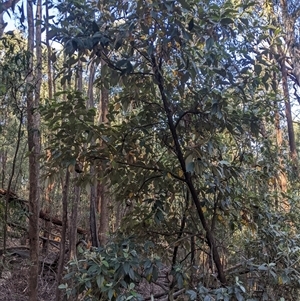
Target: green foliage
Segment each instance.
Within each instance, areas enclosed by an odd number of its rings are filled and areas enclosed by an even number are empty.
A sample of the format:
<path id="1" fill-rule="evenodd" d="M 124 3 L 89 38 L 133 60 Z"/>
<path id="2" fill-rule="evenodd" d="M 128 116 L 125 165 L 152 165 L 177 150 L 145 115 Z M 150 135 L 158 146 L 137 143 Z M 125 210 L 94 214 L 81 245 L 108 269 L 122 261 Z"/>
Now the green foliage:
<path id="1" fill-rule="evenodd" d="M 51 176 L 56 173 L 58 167 L 68 167 L 70 166 L 74 168 L 77 161 L 81 161 L 85 154 L 85 149 L 90 142 L 94 134 L 93 133 L 96 129 L 92 127 L 94 122 L 95 110 L 86 108 L 86 100 L 80 92 L 64 91 L 57 93 L 54 99 L 47 102 L 41 110 L 42 115 L 45 121 L 45 125 L 50 129 L 47 149 L 51 152 L 47 153 L 48 159 L 45 164 L 49 171 L 47 176 Z"/>
<path id="2" fill-rule="evenodd" d="M 135 246 L 131 240 L 126 240 L 120 243 L 114 243 L 108 244 L 105 248 L 101 248 L 88 250 L 80 249 L 79 259 L 76 259 L 70 262 L 68 267 L 69 271 L 64 278 L 66 281 L 72 279 L 75 286 L 70 288 L 65 284 L 60 285 L 60 288 L 65 290 L 67 295 L 78 294 L 84 294 L 84 300 L 115 300 L 119 301 L 132 300 L 142 300 L 142 296 L 137 291 L 137 284 L 146 279 L 149 281 L 156 281 L 158 277 L 158 270 L 161 265 L 159 258 L 151 256 L 151 250 L 154 246 L 151 242 L 146 242 L 143 248 L 143 255 L 136 250 Z"/>
<path id="3" fill-rule="evenodd" d="M 65 70 L 70 70 L 80 59 L 83 63 L 87 54 L 93 61 L 102 62 L 101 74 L 94 84 L 110 90 L 109 124 L 95 124 L 80 95 L 74 93 L 65 101 L 55 104 L 45 116 L 50 120 L 49 125 L 56 133 L 53 142 L 53 152 L 58 151 L 59 155 L 53 158 L 57 162 L 74 162 L 79 157 L 88 164 L 96 163 L 102 166 L 100 178 L 106 178 L 110 184 L 110 191 L 118 203 L 126 204 L 129 213 L 122 220 L 120 230 L 129 235 L 135 234 L 138 243 L 144 242 L 146 236 L 155 242 L 155 253 L 160 255 L 165 264 L 171 264 L 176 280 L 175 289 L 187 287 L 190 299 L 255 300 L 257 293 L 262 293 L 263 300 L 270 297 L 284 297 L 287 291 L 293 287 L 293 297 L 298 295 L 297 268 L 290 269 L 290 256 L 297 256 L 298 248 L 292 249 L 293 244 L 298 245 L 298 225 L 294 217 L 290 222 L 296 230 L 287 233 L 283 222 L 278 226 L 277 216 L 280 221 L 289 221 L 289 212 L 277 207 L 289 198 L 293 200 L 298 198 L 288 192 L 279 192 L 278 177 L 288 169 L 288 163 L 279 157 L 284 149 L 279 149 L 274 138 L 274 122 L 278 108 L 277 82 L 275 76 L 279 70 L 269 59 L 270 50 L 278 41 L 278 37 L 269 35 L 270 26 L 255 16 L 255 3 L 204 1 L 158 1 L 107 1 L 89 9 L 90 14 L 84 23 L 82 6 L 74 0 L 67 4 L 73 8 L 65 21 L 73 20 L 78 28 L 52 26 L 53 37 L 63 42 L 68 59 Z M 119 298 L 121 286 L 126 300 L 135 288 L 130 286 L 137 276 L 140 264 L 133 253 L 129 253 L 130 264 L 120 250 L 114 247 L 116 259 L 105 249 L 86 254 L 75 273 L 79 283 L 83 283 L 77 291 L 103 298 Z M 215 250 L 220 253 L 226 274 L 225 283 L 221 284 L 215 269 L 216 261 L 212 254 Z M 269 247 L 270 256 L 261 256 L 261 250 Z M 270 42 L 269 49 L 260 47 L 266 40 Z M 89 144 L 92 138 L 99 141 L 99 146 Z M 215 249 L 211 246 L 209 233 L 216 244 Z M 227 272 L 227 267 L 245 267 Z M 127 270 L 116 265 L 116 261 L 123 263 Z M 252 276 L 254 280 L 249 281 L 243 274 Z M 87 264 L 87 268 L 81 269 L 81 264 Z M 198 290 L 192 290 L 196 282 Z M 269 246 L 271 236 L 274 241 Z"/>

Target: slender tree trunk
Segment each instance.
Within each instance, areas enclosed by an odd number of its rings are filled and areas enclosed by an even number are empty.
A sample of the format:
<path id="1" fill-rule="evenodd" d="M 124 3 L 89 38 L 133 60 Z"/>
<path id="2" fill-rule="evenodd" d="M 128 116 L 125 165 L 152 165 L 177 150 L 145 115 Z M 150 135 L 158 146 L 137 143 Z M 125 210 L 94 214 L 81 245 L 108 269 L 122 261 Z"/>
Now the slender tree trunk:
<path id="1" fill-rule="evenodd" d="M 7 155 L 7 151 L 5 150 L 4 149 L 1 153 L 1 188 L 4 189 L 5 184 L 4 184 L 6 179 L 5 174 L 6 176 L 6 169 Z"/>
<path id="2" fill-rule="evenodd" d="M 52 84 L 53 86 L 52 67 L 52 63 L 51 59 L 52 51 L 49 41 L 49 26 L 46 26 L 46 37 L 47 55 L 47 67 L 48 91 L 48 95 L 49 99 L 52 99 L 53 97 L 53 91 Z M 49 21 L 49 0 L 46 0 L 46 23 L 50 22 Z"/>
<path id="3" fill-rule="evenodd" d="M 53 91 L 52 84 L 53 86 L 52 73 L 52 64 L 51 60 L 52 50 L 49 41 L 49 26 L 46 26 L 46 36 L 47 58 L 47 69 L 48 91 L 48 98 L 51 99 L 53 98 Z M 47 239 L 43 240 L 43 246 L 42 251 L 45 255 L 48 251 L 49 245 L 49 239 L 51 231 L 52 225 L 51 221 L 46 221 L 45 220 L 44 225 L 45 228 L 43 236 Z M 54 187 L 54 183 L 49 182 L 46 187 L 45 196 L 45 213 L 51 216 L 51 192 Z M 50 22 L 49 21 L 49 0 L 46 0 L 45 10 L 46 14 L 46 23 Z M 47 155 L 47 160 L 51 160 L 51 152 L 49 151 Z"/>
<path id="4" fill-rule="evenodd" d="M 0 38 L 3 36 L 6 25 L 6 23 L 4 21 L 4 17 L 3 19 L 4 15 L 4 12 L 1 12 L 0 15 Z"/>
<path id="5" fill-rule="evenodd" d="M 96 247 L 99 247 L 99 242 L 97 226 L 96 210 L 97 192 L 97 183 L 96 181 L 91 185 L 90 194 L 90 231 L 91 235 L 92 245 Z M 95 73 L 95 64 L 93 61 L 90 65 L 89 75 L 88 92 L 88 108 L 93 108 L 94 106 L 94 102 L 93 85 Z M 92 180 L 97 178 L 97 176 L 96 164 L 94 163 L 93 163 L 90 168 L 90 172 Z M 92 139 L 91 144 L 95 144 L 95 139 Z"/>
<path id="6" fill-rule="evenodd" d="M 77 184 L 78 175 L 79 174 L 75 173 L 74 178 L 74 195 L 72 199 L 71 216 L 69 225 L 69 248 L 70 250 L 69 255 L 69 259 L 73 259 L 76 258 L 76 254 L 77 232 L 77 227 L 78 211 L 78 207 L 80 199 L 81 189 Z M 83 85 L 82 72 L 82 63 L 80 60 L 78 63 L 79 72 L 78 70 L 78 78 L 76 79 L 77 85 L 76 83 L 77 89 L 78 91 L 82 92 Z"/>
<path id="7" fill-rule="evenodd" d="M 291 155 L 292 160 L 296 168 L 297 164 L 298 158 L 296 145 L 295 138 L 293 122 L 292 116 L 290 99 L 288 83 L 288 76 L 285 63 L 285 59 L 282 59 L 281 64 L 282 82 L 283 90 L 285 105 L 285 112 L 287 123 L 289 142 L 290 153 Z"/>
<path id="8" fill-rule="evenodd" d="M 77 185 L 75 181 L 74 188 L 74 194 L 71 211 L 70 225 L 69 238 L 69 248 L 70 250 L 69 255 L 69 259 L 73 259 L 76 258 L 76 253 L 77 233 L 77 228 L 78 210 L 78 206 L 80 199 L 81 188 Z M 75 176 L 75 180 L 77 179 L 77 176 Z"/>
<path id="9" fill-rule="evenodd" d="M 39 264 L 38 258 L 39 254 L 39 226 L 40 192 L 40 184 L 39 173 L 40 167 L 39 163 L 40 149 L 40 117 L 38 109 L 39 105 L 39 97 L 34 98 L 34 86 L 35 86 L 33 70 L 34 40 L 33 0 L 27 0 L 28 37 L 28 49 L 29 59 L 27 81 L 28 90 L 27 95 L 27 111 L 29 160 L 29 232 L 30 258 L 31 263 L 29 273 L 29 301 L 37 301 L 38 272 Z"/>
<path id="10" fill-rule="evenodd" d="M 63 214 L 62 219 L 62 223 L 61 238 L 60 249 L 58 265 L 57 278 L 57 285 L 61 283 L 62 277 L 65 258 L 66 242 L 67 226 L 68 220 L 67 216 L 68 212 L 68 197 L 70 182 L 70 175 L 69 168 L 67 168 L 66 172 L 65 181 L 63 186 L 62 199 Z M 60 301 L 61 299 L 61 291 L 57 286 L 56 293 L 56 301 Z"/>
<path id="11" fill-rule="evenodd" d="M 43 236 L 47 239 L 43 240 L 43 245 L 42 250 L 43 254 L 47 254 L 49 246 L 49 241 L 52 225 L 51 221 L 45 221 L 44 223 L 44 227 L 45 227 Z M 49 180 L 49 184 L 48 182 L 45 193 L 45 210 L 44 210 L 47 215 L 52 216 L 51 213 L 51 193 L 54 187 L 54 183 L 51 183 Z M 51 152 L 49 152 L 47 160 L 50 160 L 51 154 Z"/>
<path id="12" fill-rule="evenodd" d="M 77 64 L 77 69 L 75 83 L 75 90 L 77 90 L 81 92 L 82 92 L 83 88 L 83 72 L 82 68 L 83 70 L 82 62 L 79 60 Z"/>
<path id="13" fill-rule="evenodd" d="M 274 123 L 276 136 L 276 142 L 278 150 L 278 156 L 277 161 L 278 159 L 279 170 L 277 174 L 275 188 L 278 191 L 282 193 L 286 193 L 287 191 L 287 177 L 282 161 L 283 154 L 282 153 L 282 143 L 283 145 L 282 130 L 280 124 L 280 117 L 278 105 L 279 104 L 275 103 L 275 107 L 276 107 Z M 282 201 L 278 198 L 280 197 L 276 197 L 275 204 L 275 206 L 278 210 L 281 205 L 285 211 L 288 212 L 290 208 L 289 203 L 288 205 L 288 200 L 284 199 Z M 273 81 L 274 93 L 279 94 L 277 74 L 274 71 L 273 76 Z"/>
<path id="14" fill-rule="evenodd" d="M 100 216 L 99 235 L 100 245 L 103 246 L 107 243 L 108 239 L 109 227 L 109 204 L 111 203 L 110 196 L 109 196 L 107 183 L 102 181 L 98 183 L 98 189 L 100 193 L 99 197 L 100 209 Z M 108 123 L 107 115 L 108 113 L 109 95 L 108 90 L 102 86 L 101 90 L 100 109 L 99 123 Z M 102 59 L 101 64 L 101 68 L 106 64 Z M 102 165 L 102 173 L 104 173 L 104 165 Z"/>
<path id="15" fill-rule="evenodd" d="M 282 59 L 279 62 L 281 70 L 282 76 L 282 82 L 283 92 L 285 104 L 285 113 L 287 122 L 290 152 L 292 160 L 295 173 L 298 174 L 298 156 L 296 146 L 294 130 L 293 122 L 292 117 L 290 97 L 290 90 L 288 84 L 288 74 L 286 65 L 286 61 L 287 53 L 296 55 L 295 48 L 296 43 L 295 34 L 295 27 L 297 18 L 300 17 L 300 8 L 294 8 L 294 11 L 289 12 L 288 4 L 286 0 L 280 0 L 281 12 L 281 19 L 283 24 L 283 28 L 285 32 L 285 39 L 287 51 L 283 51 L 282 47 L 278 46 L 278 51 Z M 297 82 L 299 71 L 297 69 L 298 63 L 296 63 L 293 57 L 291 61 L 294 61 L 294 68 L 293 72 Z"/>

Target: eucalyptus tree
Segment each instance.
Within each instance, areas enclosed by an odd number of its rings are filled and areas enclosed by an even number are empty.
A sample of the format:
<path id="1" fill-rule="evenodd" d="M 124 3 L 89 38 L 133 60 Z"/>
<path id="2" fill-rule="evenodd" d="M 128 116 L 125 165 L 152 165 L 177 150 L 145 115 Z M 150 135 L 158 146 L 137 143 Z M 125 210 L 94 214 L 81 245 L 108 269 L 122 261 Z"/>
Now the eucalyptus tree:
<path id="1" fill-rule="evenodd" d="M 275 26 L 278 26 L 275 31 L 280 32 L 282 36 L 280 41 L 272 49 L 272 54 L 280 67 L 282 78 L 282 89 L 285 106 L 285 111 L 288 133 L 290 152 L 291 157 L 294 163 L 294 171 L 297 170 L 298 160 L 292 114 L 291 102 L 294 97 L 299 103 L 299 87 L 300 83 L 299 70 L 300 51 L 299 42 L 299 30 L 298 32 L 300 13 L 300 7 L 298 2 L 286 0 L 279 1 L 264 1 L 268 9 L 266 10 L 267 16 Z M 274 34 L 274 29 L 270 31 Z"/>
<path id="2" fill-rule="evenodd" d="M 38 284 L 39 258 L 39 224 L 40 202 L 40 166 L 39 162 L 40 152 L 40 116 L 39 112 L 40 94 L 40 90 L 42 78 L 41 26 L 42 10 L 41 1 L 37 1 L 36 12 L 36 22 L 34 21 L 33 8 L 33 1 L 29 0 L 27 2 L 27 18 L 28 32 L 27 47 L 28 59 L 26 83 L 28 88 L 26 97 L 27 109 L 27 125 L 28 139 L 29 161 L 29 230 L 28 230 L 30 250 L 30 260 L 31 262 L 29 274 L 29 299 L 33 301 L 37 300 Z M 35 53 L 36 49 L 36 62 L 34 61 Z"/>

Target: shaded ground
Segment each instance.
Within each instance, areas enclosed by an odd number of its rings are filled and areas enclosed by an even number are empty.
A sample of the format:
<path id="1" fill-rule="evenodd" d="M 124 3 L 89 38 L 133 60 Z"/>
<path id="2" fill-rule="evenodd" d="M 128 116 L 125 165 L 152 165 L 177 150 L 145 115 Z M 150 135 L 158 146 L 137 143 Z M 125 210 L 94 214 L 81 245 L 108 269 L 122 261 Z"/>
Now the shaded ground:
<path id="1" fill-rule="evenodd" d="M 29 267 L 28 260 L 20 257 L 16 255 L 7 257 L 7 262 L 4 267 L 2 274 L 0 278 L 0 301 L 28 301 L 28 279 Z M 53 301 L 55 296 L 56 283 L 55 282 L 55 274 L 41 271 L 39 278 L 39 291 L 38 293 L 40 301 Z"/>
<path id="2" fill-rule="evenodd" d="M 29 249 L 28 245 L 24 245 L 20 246 L 20 239 L 10 238 L 7 242 L 7 254 L 5 258 L 5 265 L 2 264 L 2 250 L 0 250 L 0 271 L 2 271 L 0 278 L 0 301 L 28 301 L 28 287 L 29 263 Z M 39 285 L 39 291 L 38 293 L 39 301 L 53 301 L 55 296 L 56 285 L 55 281 L 56 275 L 54 270 L 50 268 L 51 263 L 55 260 L 56 254 L 52 249 L 48 256 L 44 258 L 41 255 L 40 260 Z M 3 242 L 1 240 L 0 245 L 2 246 Z"/>

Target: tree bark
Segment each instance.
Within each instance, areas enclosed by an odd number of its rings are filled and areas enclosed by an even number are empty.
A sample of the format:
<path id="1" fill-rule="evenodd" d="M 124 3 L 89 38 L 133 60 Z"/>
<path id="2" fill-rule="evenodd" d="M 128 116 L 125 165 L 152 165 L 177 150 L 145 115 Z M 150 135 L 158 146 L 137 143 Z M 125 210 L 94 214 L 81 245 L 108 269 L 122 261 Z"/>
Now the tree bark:
<path id="1" fill-rule="evenodd" d="M 61 283 L 62 277 L 65 258 L 66 242 L 66 234 L 68 218 L 67 219 L 68 209 L 68 198 L 70 179 L 70 175 L 69 168 L 67 167 L 64 186 L 63 185 L 62 200 L 63 213 L 62 220 L 62 227 L 61 236 L 60 251 L 58 264 L 57 279 L 56 297 L 56 301 L 60 301 L 61 297 L 61 290 L 57 286 Z"/>
<path id="2" fill-rule="evenodd" d="M 69 248 L 70 250 L 69 255 L 69 259 L 73 260 L 76 256 L 76 252 L 77 234 L 78 230 L 77 229 L 78 208 L 78 206 L 80 199 L 81 188 L 75 184 L 74 185 L 74 194 L 71 211 L 70 225 L 69 238 Z"/>
<path id="3" fill-rule="evenodd" d="M 108 187 L 105 179 L 102 179 L 102 181 L 98 183 L 98 189 L 100 193 L 99 195 L 100 209 L 100 216 L 99 235 L 100 245 L 106 245 L 108 240 L 109 226 L 109 207 L 110 199 L 108 191 Z M 99 123 L 108 123 L 107 115 L 108 113 L 109 95 L 108 90 L 102 86 L 101 90 L 100 109 Z M 101 68 L 106 64 L 102 59 L 101 64 Z M 102 173 L 104 173 L 105 164 L 102 164 Z"/>
<path id="4" fill-rule="evenodd" d="M 40 166 L 39 162 L 40 150 L 40 117 L 38 109 L 39 105 L 39 97 L 34 98 L 34 88 L 35 86 L 33 70 L 34 40 L 34 29 L 33 6 L 33 0 L 27 0 L 28 37 L 28 49 L 29 57 L 27 81 L 28 90 L 26 99 L 27 103 L 27 117 L 29 160 L 29 234 L 30 256 L 30 260 L 31 262 L 29 272 L 29 301 L 37 301 L 38 281 L 38 273 L 39 263 L 38 259 L 39 253 L 39 226 L 40 192 L 40 183 L 39 174 Z"/>
<path id="5" fill-rule="evenodd" d="M 281 58 L 279 62 L 281 70 L 282 76 L 282 84 L 285 106 L 285 113 L 287 122 L 289 142 L 290 153 L 293 164 L 294 171 L 298 172 L 298 156 L 296 146 L 294 130 L 293 122 L 292 117 L 290 97 L 290 92 L 288 84 L 288 74 L 286 64 L 286 57 L 287 55 L 279 45 L 278 50 Z M 300 8 L 295 10 L 291 13 L 289 13 L 287 1 L 285 0 L 280 0 L 281 12 L 281 17 L 285 34 L 285 40 L 287 48 L 287 53 L 295 54 L 295 44 L 296 46 L 295 32 L 294 28 L 296 23 L 297 18 L 300 14 Z M 294 62 L 294 68 L 293 72 L 297 82 L 299 70 L 294 69 L 299 66 L 298 65 L 293 57 L 292 59 Z"/>
<path id="6" fill-rule="evenodd" d="M 69 260 L 72 259 L 76 258 L 76 253 L 77 233 L 78 207 L 80 199 L 81 189 L 81 187 L 77 185 L 78 174 L 74 172 L 74 192 L 72 200 L 71 216 L 69 224 L 69 249 L 70 249 L 68 257 Z M 78 78 L 75 79 L 75 86 L 77 86 L 77 90 L 82 93 L 83 85 L 82 63 L 83 62 L 79 61 L 78 61 L 77 65 L 78 71 Z"/>
<path id="7" fill-rule="evenodd" d="M 6 170 L 7 154 L 7 150 L 3 150 L 2 152 L 1 150 L 0 159 L 1 164 L 2 162 L 1 167 L 1 188 L 4 189 L 4 184 L 6 179 L 5 174 L 6 176 Z"/>
<path id="8" fill-rule="evenodd" d="M 296 145 L 295 138 L 294 129 L 292 116 L 291 107 L 291 106 L 288 83 L 288 76 L 285 63 L 285 59 L 282 59 L 281 64 L 282 81 L 283 91 L 285 106 L 285 114 L 287 122 L 288 133 L 289 141 L 289 145 L 291 157 L 293 162 L 295 166 L 294 166 L 296 169 L 298 158 Z"/>
<path id="9" fill-rule="evenodd" d="M 97 182 L 95 181 L 91 184 L 90 191 L 90 229 L 92 245 L 96 247 L 99 247 L 99 242 L 97 224 L 96 211 L 97 189 Z M 95 63 L 91 62 L 89 70 L 88 94 L 88 100 L 87 107 L 89 108 L 93 108 L 94 106 L 94 100 L 93 85 L 95 74 Z M 90 168 L 90 174 L 92 179 L 96 179 L 97 177 L 96 164 L 94 163 L 93 162 Z M 93 138 L 92 137 L 91 144 L 95 144 L 95 139 Z"/>
<path id="10" fill-rule="evenodd" d="M 7 25 L 4 21 L 4 12 L 0 12 L 0 38 L 3 36 L 6 25 Z"/>
<path id="11" fill-rule="evenodd" d="M 52 67 L 52 63 L 51 59 L 52 51 L 49 41 L 49 27 L 46 23 L 46 39 L 47 53 L 47 67 L 48 91 L 48 95 L 49 99 L 52 99 L 53 97 L 53 84 Z M 46 0 L 46 22 L 47 24 L 49 21 L 49 0 Z"/>

